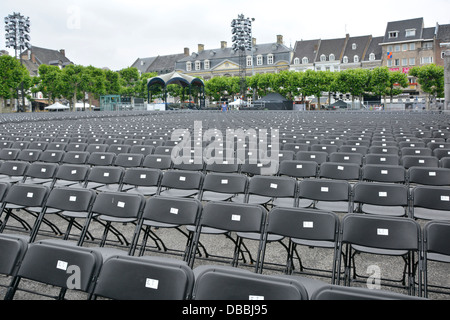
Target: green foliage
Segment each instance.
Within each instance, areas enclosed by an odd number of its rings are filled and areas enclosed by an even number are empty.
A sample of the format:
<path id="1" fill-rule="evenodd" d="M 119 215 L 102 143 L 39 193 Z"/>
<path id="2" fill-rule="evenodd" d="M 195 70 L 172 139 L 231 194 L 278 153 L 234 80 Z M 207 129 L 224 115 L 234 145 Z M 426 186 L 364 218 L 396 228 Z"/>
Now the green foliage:
<path id="1" fill-rule="evenodd" d="M 433 96 L 441 98 L 444 97 L 444 68 L 440 66 L 434 64 L 424 65 L 426 66 L 417 67 L 417 66 L 410 69 L 410 75 L 416 77 L 418 82 L 421 86 L 421 89 L 425 92 Z"/>

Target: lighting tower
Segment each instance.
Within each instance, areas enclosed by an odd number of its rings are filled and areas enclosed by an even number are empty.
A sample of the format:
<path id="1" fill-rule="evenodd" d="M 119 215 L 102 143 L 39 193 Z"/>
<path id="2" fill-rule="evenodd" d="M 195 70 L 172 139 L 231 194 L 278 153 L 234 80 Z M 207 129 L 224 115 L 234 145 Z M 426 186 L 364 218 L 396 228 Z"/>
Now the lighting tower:
<path id="1" fill-rule="evenodd" d="M 234 51 L 239 53 L 239 69 L 240 87 L 240 91 L 241 99 L 245 100 L 246 90 L 246 50 L 252 50 L 252 19 L 248 18 L 245 18 L 243 14 L 240 14 L 237 19 L 233 19 L 231 23 L 232 33 L 232 44 L 233 42 L 232 48 Z M 253 66 L 253 60 L 252 63 Z"/>
<path id="2" fill-rule="evenodd" d="M 5 34 L 6 42 L 5 44 L 7 48 L 11 48 L 15 50 L 15 57 L 17 58 L 19 53 L 21 65 L 22 63 L 22 52 L 26 49 L 31 49 L 30 38 L 29 34 L 30 32 L 30 21 L 29 17 L 25 17 L 19 13 L 13 13 L 4 18 L 5 26 Z M 25 97 L 23 85 L 23 81 L 21 85 L 22 105 L 22 109 L 25 105 Z"/>

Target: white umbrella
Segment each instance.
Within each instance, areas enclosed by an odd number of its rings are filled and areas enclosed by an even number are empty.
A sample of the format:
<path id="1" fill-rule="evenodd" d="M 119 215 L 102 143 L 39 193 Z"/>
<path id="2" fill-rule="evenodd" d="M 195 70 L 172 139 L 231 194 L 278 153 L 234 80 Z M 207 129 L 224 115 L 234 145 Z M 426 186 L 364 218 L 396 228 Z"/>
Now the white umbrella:
<path id="1" fill-rule="evenodd" d="M 69 107 L 58 102 L 57 102 L 53 104 L 44 108 L 46 110 L 54 110 L 58 111 L 65 110 L 69 109 Z"/>

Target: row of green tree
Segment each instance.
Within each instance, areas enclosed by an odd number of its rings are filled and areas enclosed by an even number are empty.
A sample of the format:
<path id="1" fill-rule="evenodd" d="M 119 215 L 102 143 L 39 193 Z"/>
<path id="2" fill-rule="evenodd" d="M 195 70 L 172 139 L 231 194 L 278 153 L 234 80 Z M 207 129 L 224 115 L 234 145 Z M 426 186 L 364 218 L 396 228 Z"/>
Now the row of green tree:
<path id="1" fill-rule="evenodd" d="M 66 99 L 72 106 L 78 101 L 84 101 L 93 104 L 88 100 L 104 95 L 119 95 L 147 99 L 147 79 L 156 76 L 156 72 L 140 74 L 136 68 L 131 67 L 116 71 L 101 69 L 91 66 L 69 65 L 62 69 L 57 66 L 39 65 L 39 76 L 32 77 L 16 58 L 4 54 L 0 59 L 0 97 L 4 106 L 7 99 L 13 99 L 19 97 L 21 83 L 27 93 L 41 92 L 52 103 L 59 99 Z M 291 100 L 314 96 L 320 100 L 324 92 L 330 94 L 337 93 L 348 94 L 354 99 L 359 97 L 371 95 L 392 98 L 402 93 L 404 89 L 410 85 L 407 75 L 401 72 L 392 72 L 386 67 L 378 67 L 372 70 L 366 69 L 348 69 L 337 72 L 308 70 L 304 72 L 284 71 L 277 73 L 257 74 L 247 78 L 247 85 L 249 93 L 254 91 L 258 96 L 264 96 L 271 92 L 276 92 Z M 409 75 L 415 77 L 421 86 L 422 91 L 434 98 L 441 98 L 444 94 L 444 68 L 434 64 L 410 68 Z M 240 95 L 240 79 L 236 77 L 215 77 L 205 82 L 205 95 L 212 101 L 220 101 L 223 97 L 231 99 Z M 176 85 L 171 85 L 166 89 L 169 95 L 183 101 L 190 98 L 197 102 L 201 92 L 194 87 L 190 91 L 191 97 L 186 97 L 186 90 Z M 163 92 L 160 86 L 151 87 L 151 97 L 162 97 Z"/>

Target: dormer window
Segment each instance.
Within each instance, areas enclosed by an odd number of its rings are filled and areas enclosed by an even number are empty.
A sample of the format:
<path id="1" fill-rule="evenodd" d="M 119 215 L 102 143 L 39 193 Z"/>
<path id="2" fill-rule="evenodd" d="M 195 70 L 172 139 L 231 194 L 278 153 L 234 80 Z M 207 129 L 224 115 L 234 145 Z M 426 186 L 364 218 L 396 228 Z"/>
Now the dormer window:
<path id="1" fill-rule="evenodd" d="M 335 59 L 335 55 L 334 54 L 330 54 L 329 57 L 329 61 L 334 61 Z"/>
<path id="2" fill-rule="evenodd" d="M 300 60 L 297 56 L 294 60 L 294 64 L 296 65 L 300 64 Z"/>
<path id="3" fill-rule="evenodd" d="M 398 37 L 399 32 L 397 31 L 390 31 L 388 34 L 389 39 L 399 38 Z"/>
<path id="4" fill-rule="evenodd" d="M 201 66 L 201 62 L 199 61 L 195 61 L 195 70 L 200 70 Z"/>
<path id="5" fill-rule="evenodd" d="M 326 60 L 326 57 L 323 53 L 320 57 L 320 61 L 323 62 L 327 61 Z"/>
<path id="6" fill-rule="evenodd" d="M 376 58 L 374 53 L 370 53 L 369 57 L 369 61 L 374 61 Z"/>
<path id="7" fill-rule="evenodd" d="M 262 55 L 258 55 L 257 58 L 257 65 L 262 65 L 263 63 L 263 56 Z"/>
<path id="8" fill-rule="evenodd" d="M 192 71 L 192 63 L 190 62 L 186 62 L 186 71 Z"/>
<path id="9" fill-rule="evenodd" d="M 354 63 L 358 63 L 359 61 L 359 57 L 356 55 L 355 54 L 353 61 L 354 59 Z"/>
<path id="10" fill-rule="evenodd" d="M 267 57 L 267 64 L 272 65 L 270 64 L 274 64 L 274 58 L 273 54 L 269 54 Z"/>
<path id="11" fill-rule="evenodd" d="M 204 63 L 204 68 L 205 70 L 209 70 L 210 68 L 210 61 L 209 60 L 205 60 Z"/>
<path id="12" fill-rule="evenodd" d="M 357 45 L 358 44 L 354 43 L 352 45 L 352 50 L 356 50 L 357 49 Z"/>
<path id="13" fill-rule="evenodd" d="M 246 65 L 248 66 L 252 66 L 253 62 L 252 64 L 252 57 L 251 56 L 247 56 L 246 59 Z"/>
<path id="14" fill-rule="evenodd" d="M 405 36 L 408 37 L 414 37 L 416 34 L 416 29 L 407 29 L 405 33 Z"/>
<path id="15" fill-rule="evenodd" d="M 345 56 L 343 58 L 343 63 L 347 64 L 348 62 L 348 58 L 349 57 Z"/>
<path id="16" fill-rule="evenodd" d="M 307 57 L 303 57 L 302 60 L 302 64 L 308 64 L 309 63 L 309 59 Z"/>

